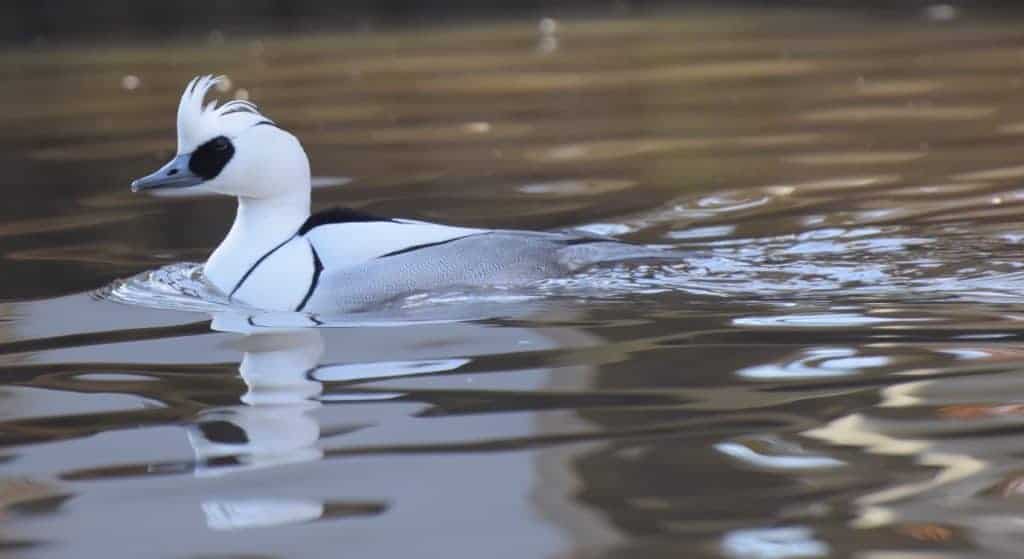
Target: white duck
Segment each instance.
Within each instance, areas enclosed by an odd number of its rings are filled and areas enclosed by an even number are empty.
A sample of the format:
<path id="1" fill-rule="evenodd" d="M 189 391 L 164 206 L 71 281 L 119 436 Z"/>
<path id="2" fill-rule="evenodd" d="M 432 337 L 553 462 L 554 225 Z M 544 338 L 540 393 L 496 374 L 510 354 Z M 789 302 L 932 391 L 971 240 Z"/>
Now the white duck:
<path id="1" fill-rule="evenodd" d="M 321 312 L 361 308 L 418 292 L 452 288 L 514 285 L 566 274 L 582 266 L 623 254 L 631 246 L 606 239 L 553 233 L 456 227 L 413 220 L 381 218 L 350 209 L 335 208 L 311 215 L 311 178 L 308 158 L 297 138 L 263 115 L 249 101 L 233 100 L 216 107 L 216 101 L 203 105 L 207 92 L 221 81 L 221 77 L 203 76 L 192 79 L 181 97 L 177 115 L 178 152 L 171 161 L 152 174 L 132 182 L 132 191 L 189 188 L 238 197 L 237 215 L 228 234 L 205 263 L 204 274 L 209 282 L 232 300 L 260 309 Z"/>

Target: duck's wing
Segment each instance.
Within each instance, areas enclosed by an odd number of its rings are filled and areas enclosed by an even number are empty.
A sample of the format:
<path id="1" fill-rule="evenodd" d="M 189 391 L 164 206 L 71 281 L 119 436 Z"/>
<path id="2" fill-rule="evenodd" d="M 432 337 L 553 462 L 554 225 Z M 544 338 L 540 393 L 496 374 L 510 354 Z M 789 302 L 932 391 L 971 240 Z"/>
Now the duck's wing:
<path id="1" fill-rule="evenodd" d="M 298 232 L 308 240 L 324 269 L 338 269 L 359 265 L 375 258 L 397 255 L 475 235 L 487 233 L 487 229 L 464 228 L 411 220 L 379 217 L 349 209 L 337 208 L 312 215 Z"/>

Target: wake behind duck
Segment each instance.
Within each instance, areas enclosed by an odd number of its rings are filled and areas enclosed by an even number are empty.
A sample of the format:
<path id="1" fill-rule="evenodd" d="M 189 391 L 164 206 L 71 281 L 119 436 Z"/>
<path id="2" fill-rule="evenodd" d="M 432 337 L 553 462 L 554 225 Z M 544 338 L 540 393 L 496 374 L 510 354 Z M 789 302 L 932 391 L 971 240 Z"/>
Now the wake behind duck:
<path id="1" fill-rule="evenodd" d="M 607 238 L 558 233 L 468 228 L 404 219 L 383 218 L 340 207 L 311 215 L 311 175 L 308 157 L 297 138 L 260 112 L 251 101 L 233 100 L 217 107 L 215 100 L 204 106 L 205 95 L 223 78 L 203 75 L 190 81 L 181 97 L 177 114 L 177 154 L 171 161 L 152 174 L 132 182 L 132 191 L 163 191 L 188 189 L 238 197 L 237 215 L 229 232 L 202 267 L 203 277 L 230 301 L 265 310 L 327 312 L 360 309 L 416 293 L 457 288 L 509 287 L 562 276 L 601 261 L 650 256 L 652 251 Z"/>

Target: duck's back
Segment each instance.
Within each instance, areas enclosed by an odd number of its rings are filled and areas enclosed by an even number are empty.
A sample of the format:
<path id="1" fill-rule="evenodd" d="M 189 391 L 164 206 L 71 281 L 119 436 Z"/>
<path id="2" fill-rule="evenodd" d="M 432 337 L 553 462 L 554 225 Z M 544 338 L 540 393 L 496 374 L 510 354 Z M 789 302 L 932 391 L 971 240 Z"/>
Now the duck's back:
<path id="1" fill-rule="evenodd" d="M 337 208 L 313 214 L 300 229 L 298 235 L 306 238 L 314 248 L 326 269 L 337 269 L 359 264 L 363 262 L 465 237 L 485 232 L 488 230 L 458 227 L 404 219 L 384 218 L 345 208 Z"/>

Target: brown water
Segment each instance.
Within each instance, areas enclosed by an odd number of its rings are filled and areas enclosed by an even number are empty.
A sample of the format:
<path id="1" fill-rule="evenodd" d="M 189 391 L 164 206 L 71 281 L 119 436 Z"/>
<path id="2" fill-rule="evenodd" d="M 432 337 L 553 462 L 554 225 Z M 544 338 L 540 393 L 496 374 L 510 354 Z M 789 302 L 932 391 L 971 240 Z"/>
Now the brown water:
<path id="1" fill-rule="evenodd" d="M 3 290 L 0 294 L 0 553 L 13 557 L 571 557 L 886 558 L 1017 557 L 1024 542 L 1024 326 L 1023 232 L 1017 223 L 1024 196 L 1024 32 L 1013 21 L 880 21 L 844 13 L 718 12 L 634 20 L 537 22 L 298 37 L 211 38 L 199 45 L 24 49 L 0 54 L 0 178 L 7 201 L 0 209 Z M 189 76 L 222 71 L 263 110 L 304 139 L 319 178 L 315 203 L 474 226 L 585 229 L 688 251 L 686 262 L 612 266 L 517 293 L 417 296 L 381 316 L 336 317 L 330 328 L 258 327 L 224 314 L 213 319 L 156 279 L 114 302 L 108 282 L 176 262 L 202 260 L 228 228 L 233 203 L 215 198 L 162 200 L 130 195 L 127 184 L 171 155 L 176 97 Z"/>

